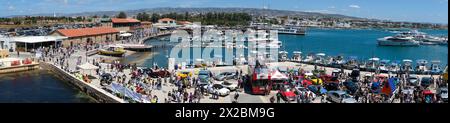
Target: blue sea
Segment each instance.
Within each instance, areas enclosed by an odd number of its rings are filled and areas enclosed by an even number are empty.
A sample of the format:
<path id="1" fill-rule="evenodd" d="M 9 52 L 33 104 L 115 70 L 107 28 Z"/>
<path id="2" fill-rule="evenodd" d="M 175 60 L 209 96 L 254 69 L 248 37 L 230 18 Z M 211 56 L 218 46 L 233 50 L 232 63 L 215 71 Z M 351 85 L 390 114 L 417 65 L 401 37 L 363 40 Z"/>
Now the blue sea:
<path id="1" fill-rule="evenodd" d="M 309 29 L 306 36 L 296 35 L 279 35 L 279 40 L 283 42 L 283 47 L 279 50 L 285 50 L 289 52 L 289 56 L 292 56 L 292 51 L 301 51 L 305 55 L 312 53 L 324 53 L 327 55 L 333 56 L 342 55 L 348 57 L 355 56 L 360 60 L 368 60 L 369 58 L 376 57 L 383 59 L 394 61 L 401 61 L 404 59 L 409 59 L 413 60 L 424 59 L 430 61 L 437 60 L 441 61 L 441 65 L 444 66 L 448 64 L 448 46 L 434 45 L 424 45 L 416 47 L 402 47 L 382 46 L 378 46 L 376 40 L 383 37 L 390 36 L 395 34 L 385 30 L 373 29 Z M 160 48 L 151 53 L 138 53 L 127 57 L 122 60 L 123 63 L 135 63 L 140 66 L 147 67 L 151 67 L 155 63 L 163 67 L 167 66 L 168 58 L 171 48 Z M 430 35 L 441 36 L 448 36 L 448 30 L 418 30 L 424 32 Z M 168 43 L 157 39 L 150 39 L 145 43 L 151 45 Z"/>

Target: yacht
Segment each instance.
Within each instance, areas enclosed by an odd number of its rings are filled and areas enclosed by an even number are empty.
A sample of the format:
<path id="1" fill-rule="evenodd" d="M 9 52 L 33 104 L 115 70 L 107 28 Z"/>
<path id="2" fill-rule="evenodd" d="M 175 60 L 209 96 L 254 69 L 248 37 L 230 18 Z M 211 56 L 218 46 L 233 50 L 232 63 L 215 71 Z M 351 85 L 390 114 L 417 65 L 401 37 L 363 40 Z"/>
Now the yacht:
<path id="1" fill-rule="evenodd" d="M 396 73 L 400 71 L 400 68 L 398 62 L 393 62 L 389 65 L 388 70 L 389 68 L 389 72 L 394 73 Z"/>
<path id="2" fill-rule="evenodd" d="M 357 57 L 353 56 L 349 57 L 349 59 L 345 64 L 344 62 L 344 67 L 347 69 L 352 69 L 350 70 L 354 69 L 359 68 L 358 61 L 357 62 Z"/>
<path id="3" fill-rule="evenodd" d="M 375 72 L 377 69 L 378 64 L 379 66 L 379 60 L 381 59 L 377 58 L 370 58 L 368 63 L 366 65 L 366 70 L 370 72 Z"/>
<path id="4" fill-rule="evenodd" d="M 409 73 L 414 72 L 414 70 L 412 66 L 412 60 L 406 59 L 402 61 L 404 62 L 403 63 L 401 67 L 401 72 L 404 73 L 408 72 Z"/>
<path id="5" fill-rule="evenodd" d="M 415 38 L 411 36 L 399 35 L 395 35 L 397 36 L 390 36 L 378 39 L 378 45 L 383 46 L 419 46 L 420 44 L 420 42 L 413 39 Z"/>
<path id="6" fill-rule="evenodd" d="M 288 59 L 288 52 L 286 51 L 280 51 L 279 54 L 278 58 L 279 56 L 279 61 L 282 62 L 289 60 Z"/>

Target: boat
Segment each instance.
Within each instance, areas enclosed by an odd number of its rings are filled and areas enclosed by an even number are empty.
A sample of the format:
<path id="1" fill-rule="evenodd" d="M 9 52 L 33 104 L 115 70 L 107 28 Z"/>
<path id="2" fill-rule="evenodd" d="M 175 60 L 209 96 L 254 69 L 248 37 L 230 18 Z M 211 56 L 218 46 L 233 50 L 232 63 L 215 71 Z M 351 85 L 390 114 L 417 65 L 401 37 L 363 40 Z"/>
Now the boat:
<path id="1" fill-rule="evenodd" d="M 379 60 L 381 59 L 377 58 L 370 58 L 367 64 L 366 65 L 366 71 L 373 72 L 375 72 L 377 69 L 378 64 L 379 66 Z"/>
<path id="2" fill-rule="evenodd" d="M 292 57 L 291 61 L 296 62 L 301 62 L 302 60 L 302 55 L 301 57 L 302 52 L 298 51 L 294 51 L 293 53 L 293 57 Z"/>
<path id="3" fill-rule="evenodd" d="M 348 62 L 346 62 L 343 64 L 344 68 L 352 70 L 358 68 L 359 68 L 359 63 L 358 65 L 357 57 L 355 56 L 350 56 L 347 61 Z"/>
<path id="4" fill-rule="evenodd" d="M 402 65 L 400 69 L 401 73 L 414 73 L 414 70 L 412 66 L 412 60 L 408 59 L 404 59 Z"/>
<path id="5" fill-rule="evenodd" d="M 442 70 L 440 66 L 440 61 L 436 61 L 438 60 L 434 61 L 431 61 L 431 69 L 430 73 L 433 75 L 437 75 L 442 74 Z"/>
<path id="6" fill-rule="evenodd" d="M 392 73 L 396 73 L 400 72 L 399 62 L 397 61 L 395 61 L 391 63 L 388 68 L 390 70 L 388 72 Z"/>
<path id="7" fill-rule="evenodd" d="M 390 36 L 378 39 L 378 45 L 381 46 L 419 46 L 420 44 L 420 42 L 413 39 L 415 38 L 411 36 L 397 35 L 395 36 Z"/>
<path id="8" fill-rule="evenodd" d="M 429 69 L 427 67 L 428 61 L 423 59 L 419 59 L 421 60 L 417 60 L 416 63 L 416 69 L 415 67 L 416 71 L 416 74 L 427 74 L 429 73 Z"/>
<path id="9" fill-rule="evenodd" d="M 385 73 L 389 72 L 388 63 L 391 61 L 389 60 L 381 60 L 379 66 L 378 65 L 378 69 L 381 73 Z"/>
<path id="10" fill-rule="evenodd" d="M 314 62 L 314 64 L 320 65 L 324 65 L 325 58 L 326 54 L 324 53 L 317 53 L 315 58 L 313 62 Z"/>
<path id="11" fill-rule="evenodd" d="M 278 34 L 283 34 L 298 35 L 304 35 L 306 34 L 306 30 L 304 28 L 298 27 L 300 28 L 289 27 L 286 27 L 282 28 L 276 28 L 277 31 L 278 29 Z"/>
<path id="12" fill-rule="evenodd" d="M 345 61 L 343 56 L 338 56 L 335 58 L 333 58 L 333 60 L 331 64 L 331 66 L 336 68 L 340 68 L 344 66 Z"/>
<path id="13" fill-rule="evenodd" d="M 101 49 L 98 51 L 100 55 L 114 56 L 121 57 L 126 53 L 126 52 L 122 46 L 119 46 L 111 45 L 109 46 L 105 49 Z"/>
<path id="14" fill-rule="evenodd" d="M 312 54 L 308 54 L 310 55 L 307 55 L 305 59 L 302 61 L 305 63 L 313 63 L 314 59 L 314 56 Z"/>
<path id="15" fill-rule="evenodd" d="M 279 54 L 278 58 L 279 56 L 279 61 L 282 62 L 289 60 L 288 59 L 288 52 L 286 51 L 280 51 Z"/>

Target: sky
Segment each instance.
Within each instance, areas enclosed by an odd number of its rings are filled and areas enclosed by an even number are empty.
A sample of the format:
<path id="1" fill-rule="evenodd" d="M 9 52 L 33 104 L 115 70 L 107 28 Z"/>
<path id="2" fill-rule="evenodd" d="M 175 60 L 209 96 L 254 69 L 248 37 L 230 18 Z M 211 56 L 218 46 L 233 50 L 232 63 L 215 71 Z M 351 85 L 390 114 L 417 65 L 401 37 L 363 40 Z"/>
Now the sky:
<path id="1" fill-rule="evenodd" d="M 439 23 L 448 24 L 448 0 L 0 0 L 0 17 L 3 17 L 13 15 L 25 15 L 47 13 L 72 13 L 96 11 L 127 10 L 162 7 L 233 7 L 256 8 L 265 8 L 285 10 L 316 12 L 338 14 L 360 17 L 398 21 L 421 22 Z"/>

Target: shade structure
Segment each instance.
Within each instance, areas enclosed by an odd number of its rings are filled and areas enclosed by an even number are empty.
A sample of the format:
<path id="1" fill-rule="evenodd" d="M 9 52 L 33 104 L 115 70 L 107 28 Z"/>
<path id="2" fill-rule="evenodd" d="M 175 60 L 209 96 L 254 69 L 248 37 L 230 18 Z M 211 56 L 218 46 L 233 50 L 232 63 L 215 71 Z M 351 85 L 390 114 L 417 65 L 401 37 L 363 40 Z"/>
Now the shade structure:
<path id="1" fill-rule="evenodd" d="M 288 80 L 288 77 L 284 74 L 283 74 L 277 70 L 271 75 L 271 80 Z"/>
<path id="2" fill-rule="evenodd" d="M 100 68 L 96 66 L 89 63 L 86 63 L 84 64 L 76 66 L 80 69 L 85 70 L 95 70 Z"/>

